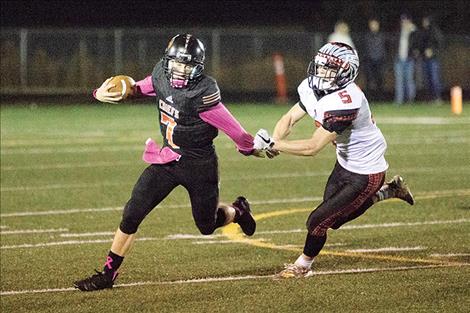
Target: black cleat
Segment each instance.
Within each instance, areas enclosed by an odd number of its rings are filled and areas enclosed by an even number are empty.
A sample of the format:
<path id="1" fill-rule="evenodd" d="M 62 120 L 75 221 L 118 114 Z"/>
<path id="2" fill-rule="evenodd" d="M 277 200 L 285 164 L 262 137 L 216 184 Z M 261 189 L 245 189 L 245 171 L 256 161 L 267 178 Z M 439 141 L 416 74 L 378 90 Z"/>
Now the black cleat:
<path id="1" fill-rule="evenodd" d="M 111 278 L 99 271 L 95 270 L 96 274 L 82 280 L 74 282 L 74 287 L 82 291 L 93 291 L 112 288 L 115 280 L 117 277 L 117 273 Z"/>
<path id="2" fill-rule="evenodd" d="M 414 204 L 414 198 L 409 188 L 402 177 L 398 175 L 395 175 L 391 181 L 387 183 L 387 184 L 389 188 L 392 192 L 394 197 L 397 198 L 401 199 L 412 205 Z"/>
<path id="3" fill-rule="evenodd" d="M 239 224 L 242 230 L 246 235 L 251 236 L 253 235 L 256 229 L 256 222 L 251 213 L 250 207 L 249 203 L 245 197 L 239 196 L 232 204 L 236 211 L 236 216 L 234 222 Z"/>

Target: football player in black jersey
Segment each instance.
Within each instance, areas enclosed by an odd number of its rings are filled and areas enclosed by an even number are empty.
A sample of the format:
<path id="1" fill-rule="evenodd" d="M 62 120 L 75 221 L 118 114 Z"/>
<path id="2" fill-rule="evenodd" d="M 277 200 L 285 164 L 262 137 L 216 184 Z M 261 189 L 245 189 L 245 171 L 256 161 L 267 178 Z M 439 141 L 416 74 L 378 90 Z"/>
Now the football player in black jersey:
<path id="1" fill-rule="evenodd" d="M 150 164 L 143 172 L 135 185 L 130 198 L 125 206 L 121 222 L 117 230 L 103 269 L 90 277 L 74 282 L 74 286 L 83 291 L 93 291 L 112 287 L 118 273 L 118 269 L 133 243 L 137 229 L 147 214 L 155 207 L 176 187 L 181 185 L 187 189 L 191 203 L 193 217 L 200 232 L 205 235 L 212 234 L 215 229 L 233 222 L 239 224 L 245 234 L 249 236 L 254 234 L 257 225 L 250 211 L 250 205 L 244 197 L 240 196 L 230 205 L 219 203 L 219 181 L 217 156 L 213 144 L 219 129 L 228 135 L 236 144 L 239 151 L 245 155 L 263 156 L 253 146 L 253 137 L 248 134 L 222 103 L 219 89 L 216 80 L 204 74 L 205 49 L 202 41 L 189 34 L 179 34 L 171 39 L 161 61 L 157 63 L 151 75 L 135 83 L 133 96 L 151 96 L 156 98 L 161 132 L 163 139 L 163 147 L 159 147 L 152 139 L 147 140 L 143 160 Z M 94 97 L 103 102 L 117 102 L 123 99 L 121 93 L 110 91 L 114 86 L 108 78 L 94 93 Z"/>

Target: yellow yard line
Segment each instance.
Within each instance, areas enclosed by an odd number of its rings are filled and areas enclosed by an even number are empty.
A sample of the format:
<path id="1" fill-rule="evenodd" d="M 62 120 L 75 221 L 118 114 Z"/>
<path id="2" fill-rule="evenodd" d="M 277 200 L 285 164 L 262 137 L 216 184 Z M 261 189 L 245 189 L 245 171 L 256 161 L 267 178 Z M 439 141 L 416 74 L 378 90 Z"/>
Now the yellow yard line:
<path id="1" fill-rule="evenodd" d="M 362 253 L 333 251 L 324 250 L 320 252 L 323 255 L 328 255 L 346 257 L 353 257 L 367 259 L 374 259 L 388 261 L 408 262 L 434 264 L 459 265 L 463 265 L 462 263 L 454 262 L 448 262 L 440 260 L 430 260 L 418 258 L 410 258 L 398 256 L 386 255 L 374 255 Z M 301 253 L 300 249 L 293 247 L 279 246 L 275 244 L 256 239 L 249 239 L 242 234 L 238 225 L 232 223 L 222 229 L 222 234 L 226 236 L 229 240 L 233 240 L 241 243 L 245 243 L 252 246 L 277 250 L 291 251 Z M 285 215 L 312 211 L 312 208 L 296 208 L 294 209 L 288 209 L 263 213 L 254 216 L 257 221 Z"/>

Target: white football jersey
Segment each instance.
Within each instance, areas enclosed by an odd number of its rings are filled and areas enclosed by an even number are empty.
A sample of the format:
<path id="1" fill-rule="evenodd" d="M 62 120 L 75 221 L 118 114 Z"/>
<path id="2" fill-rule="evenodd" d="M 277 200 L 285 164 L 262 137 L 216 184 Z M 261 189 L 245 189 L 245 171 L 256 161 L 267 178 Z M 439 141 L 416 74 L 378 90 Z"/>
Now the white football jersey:
<path id="1" fill-rule="evenodd" d="M 315 124 L 322 127 L 331 132 L 337 132 L 336 147 L 336 153 L 339 164 L 344 168 L 352 172 L 360 174 L 372 174 L 385 171 L 388 167 L 384 155 L 387 147 L 385 139 L 379 128 L 376 125 L 372 118 L 368 102 L 364 94 L 355 83 L 351 83 L 344 88 L 325 95 L 317 95 L 308 84 L 308 79 L 305 79 L 298 87 L 301 107 L 315 120 Z"/>

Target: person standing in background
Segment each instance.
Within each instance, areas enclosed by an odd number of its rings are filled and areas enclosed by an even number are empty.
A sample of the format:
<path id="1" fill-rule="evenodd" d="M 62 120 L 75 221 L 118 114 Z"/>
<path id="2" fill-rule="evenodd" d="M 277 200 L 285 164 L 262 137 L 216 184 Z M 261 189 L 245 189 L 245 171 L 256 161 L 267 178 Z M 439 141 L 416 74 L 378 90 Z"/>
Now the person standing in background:
<path id="1" fill-rule="evenodd" d="M 372 100 L 375 100 L 383 97 L 383 79 L 386 50 L 385 43 L 385 36 L 380 30 L 380 21 L 376 18 L 370 18 L 368 22 L 369 30 L 365 37 L 364 44 L 364 60 L 366 79 L 366 90 Z"/>
<path id="2" fill-rule="evenodd" d="M 440 72 L 439 51 L 442 46 L 442 35 L 439 29 L 435 24 L 431 16 L 427 16 L 422 19 L 422 27 L 419 38 L 419 46 L 423 62 L 423 66 L 424 80 L 428 91 L 435 104 L 441 104 L 442 101 L 441 96 L 442 87 L 441 83 Z"/>
<path id="3" fill-rule="evenodd" d="M 334 31 L 334 32 L 329 35 L 328 38 L 328 42 L 339 42 L 344 43 L 352 47 L 352 48 L 356 48 L 355 47 L 349 32 L 349 26 L 344 20 L 340 20 L 335 24 Z"/>
<path id="4" fill-rule="evenodd" d="M 400 105 L 406 101 L 413 102 L 416 96 L 415 67 L 415 60 L 419 55 L 419 50 L 417 44 L 417 37 L 416 27 L 411 18 L 407 14 L 402 14 L 400 18 L 401 22 L 397 56 L 394 64 L 395 84 L 395 104 Z"/>

